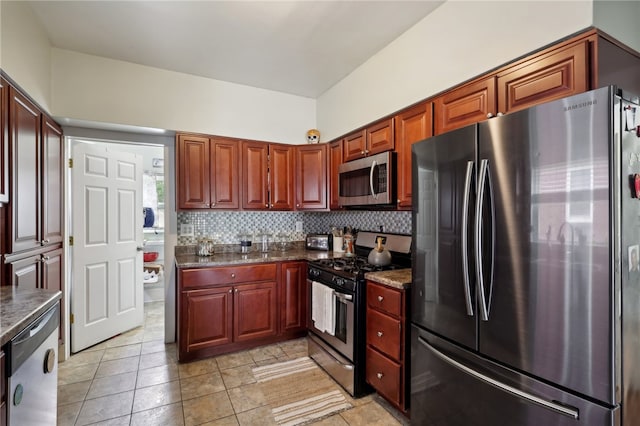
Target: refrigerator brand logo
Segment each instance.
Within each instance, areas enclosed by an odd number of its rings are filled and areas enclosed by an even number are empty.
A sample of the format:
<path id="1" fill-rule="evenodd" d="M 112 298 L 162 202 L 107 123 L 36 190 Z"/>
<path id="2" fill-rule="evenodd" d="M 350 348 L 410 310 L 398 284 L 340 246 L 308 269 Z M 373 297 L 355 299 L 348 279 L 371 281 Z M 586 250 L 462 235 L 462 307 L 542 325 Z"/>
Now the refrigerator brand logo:
<path id="1" fill-rule="evenodd" d="M 564 108 L 565 112 L 582 108 L 592 106 L 597 104 L 597 100 L 592 100 L 588 101 L 572 105 L 566 106 Z"/>

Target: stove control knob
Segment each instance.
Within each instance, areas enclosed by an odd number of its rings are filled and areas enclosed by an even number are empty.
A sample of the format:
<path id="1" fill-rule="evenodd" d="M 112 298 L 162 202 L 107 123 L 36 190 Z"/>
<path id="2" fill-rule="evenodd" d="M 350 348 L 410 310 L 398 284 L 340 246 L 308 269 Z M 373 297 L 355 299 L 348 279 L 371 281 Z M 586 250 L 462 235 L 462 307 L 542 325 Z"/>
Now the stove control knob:
<path id="1" fill-rule="evenodd" d="M 315 269 L 310 269 L 309 274 L 315 277 L 316 277 L 320 275 L 320 271 Z"/>

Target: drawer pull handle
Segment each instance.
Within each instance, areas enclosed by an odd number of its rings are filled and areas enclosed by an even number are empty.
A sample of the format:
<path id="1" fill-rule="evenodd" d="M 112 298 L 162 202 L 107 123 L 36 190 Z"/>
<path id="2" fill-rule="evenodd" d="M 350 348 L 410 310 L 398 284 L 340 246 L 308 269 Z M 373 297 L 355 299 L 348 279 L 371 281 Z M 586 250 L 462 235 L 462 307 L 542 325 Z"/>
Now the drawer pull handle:
<path id="1" fill-rule="evenodd" d="M 383 373 L 378 372 L 376 375 L 378 379 L 382 379 L 384 375 L 383 374 Z"/>
<path id="2" fill-rule="evenodd" d="M 384 298 L 383 296 L 377 296 L 377 300 L 380 302 L 382 302 Z"/>
<path id="3" fill-rule="evenodd" d="M 378 331 L 377 334 L 378 337 L 382 337 L 383 336 L 383 332 L 382 331 Z"/>

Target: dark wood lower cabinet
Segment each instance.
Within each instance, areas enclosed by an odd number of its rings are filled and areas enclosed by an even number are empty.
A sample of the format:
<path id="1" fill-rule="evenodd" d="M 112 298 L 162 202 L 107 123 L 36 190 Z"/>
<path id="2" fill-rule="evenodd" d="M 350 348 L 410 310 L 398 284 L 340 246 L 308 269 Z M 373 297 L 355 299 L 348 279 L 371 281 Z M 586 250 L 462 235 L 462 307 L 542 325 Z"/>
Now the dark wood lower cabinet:
<path id="1" fill-rule="evenodd" d="M 367 281 L 366 369 L 366 381 L 382 396 L 397 408 L 406 413 L 408 408 L 409 390 L 409 372 L 406 345 L 408 341 L 408 329 L 405 314 L 406 310 L 407 290 L 398 289 Z"/>
<path id="2" fill-rule="evenodd" d="M 0 426 L 5 426 L 7 423 L 7 416 L 6 393 L 7 388 L 6 383 L 7 378 L 5 374 L 5 356 L 4 352 L 0 349 Z"/>
<path id="3" fill-rule="evenodd" d="M 302 336 L 306 334 L 306 262 L 288 262 L 282 263 L 269 263 L 231 267 L 178 269 L 178 359 L 182 362 L 194 360 Z"/>

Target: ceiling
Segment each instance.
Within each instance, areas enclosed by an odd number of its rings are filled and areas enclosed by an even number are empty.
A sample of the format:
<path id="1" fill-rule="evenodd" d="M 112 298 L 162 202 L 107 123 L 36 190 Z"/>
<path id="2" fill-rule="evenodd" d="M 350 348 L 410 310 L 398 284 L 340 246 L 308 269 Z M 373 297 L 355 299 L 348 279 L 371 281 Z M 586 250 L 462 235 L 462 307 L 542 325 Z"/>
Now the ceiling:
<path id="1" fill-rule="evenodd" d="M 29 1 L 31 7 L 42 23 L 53 46 L 60 48 L 113 59 L 307 97 L 316 98 L 330 88 L 436 8 L 445 1 L 420 0 L 402 1 L 303 1 Z"/>

